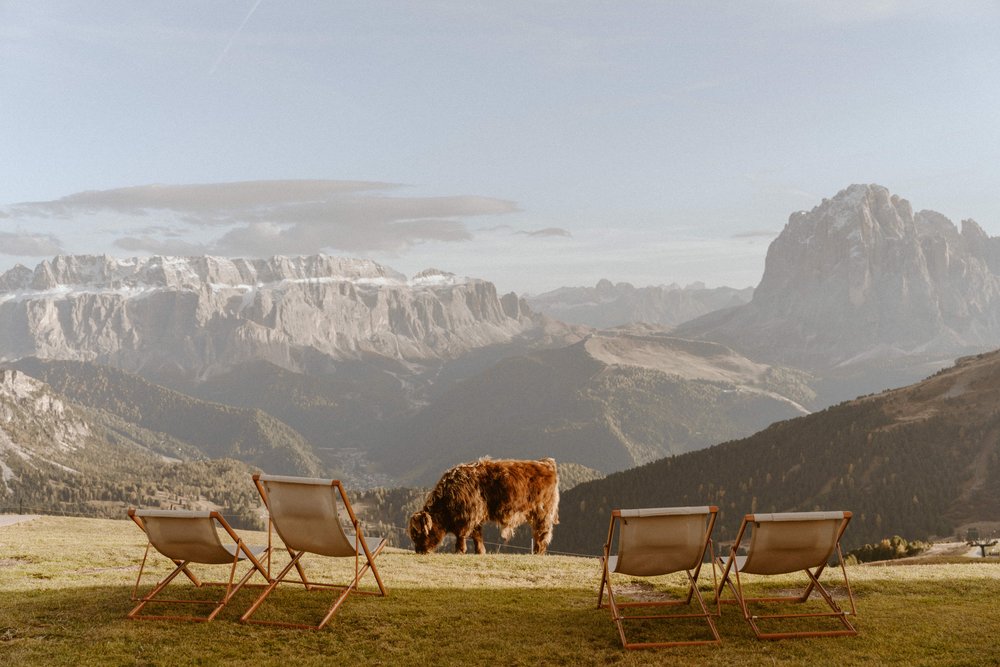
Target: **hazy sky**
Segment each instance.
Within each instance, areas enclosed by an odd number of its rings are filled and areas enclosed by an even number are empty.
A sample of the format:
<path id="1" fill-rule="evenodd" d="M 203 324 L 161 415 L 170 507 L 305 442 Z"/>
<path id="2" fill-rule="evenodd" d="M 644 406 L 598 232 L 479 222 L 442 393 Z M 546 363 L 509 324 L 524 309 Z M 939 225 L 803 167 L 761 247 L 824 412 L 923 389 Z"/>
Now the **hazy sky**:
<path id="1" fill-rule="evenodd" d="M 0 0 L 0 270 L 61 253 L 262 255 L 320 253 L 373 257 L 409 275 L 429 266 L 494 280 L 500 289 L 535 293 L 563 285 L 592 285 L 601 277 L 640 285 L 695 281 L 739 287 L 757 284 L 768 244 L 795 210 L 811 208 L 851 183 L 879 183 L 911 201 L 915 209 L 932 208 L 955 220 L 973 217 L 992 235 L 1000 235 L 1000 6 L 997 2 L 857 0 L 533 2 L 278 2 L 274 0 L 171 2 Z"/>

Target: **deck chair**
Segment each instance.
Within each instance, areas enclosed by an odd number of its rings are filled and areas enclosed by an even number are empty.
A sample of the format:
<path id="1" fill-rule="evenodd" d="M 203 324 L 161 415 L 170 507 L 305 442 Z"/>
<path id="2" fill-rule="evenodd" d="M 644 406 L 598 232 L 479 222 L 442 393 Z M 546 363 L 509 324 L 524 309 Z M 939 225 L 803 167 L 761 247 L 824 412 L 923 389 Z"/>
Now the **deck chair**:
<path id="1" fill-rule="evenodd" d="M 241 618 L 244 622 L 319 630 L 327 624 L 350 593 L 387 595 L 374 561 L 386 544 L 386 539 L 362 536 L 361 526 L 339 481 L 330 479 L 316 479 L 258 474 L 252 478 L 269 512 L 269 545 L 272 526 L 278 533 L 291 559 Z M 280 583 L 302 584 L 307 590 L 340 589 L 340 593 L 318 625 L 259 620 L 251 618 L 264 601 Z M 345 585 L 315 582 L 308 579 L 301 562 L 306 552 L 323 556 L 354 559 L 354 579 Z M 378 586 L 378 591 L 363 591 L 358 589 L 360 580 L 370 569 Z M 340 506 L 345 511 L 353 529 L 353 534 L 345 531 L 342 524 Z M 299 580 L 286 578 L 294 568 Z"/>
<path id="2" fill-rule="evenodd" d="M 855 602 L 843 561 L 840 540 L 852 515 L 847 510 L 745 515 L 728 559 L 718 558 L 723 573 L 715 593 L 719 599 L 727 584 L 736 598 L 723 601 L 739 604 L 744 617 L 758 639 L 779 639 L 799 637 L 840 636 L 856 635 L 857 631 L 848 618 L 848 614 L 856 616 Z M 775 575 L 802 572 L 809 578 L 802 594 L 782 597 L 746 597 L 740 575 Z M 763 632 L 758 624 L 759 620 L 805 618 L 831 617 L 838 620 L 843 628 L 834 630 L 812 630 L 789 632 Z M 779 613 L 763 614 L 750 611 L 752 607 L 772 603 L 805 603 L 814 590 L 818 593 L 831 611 L 815 613 Z M 819 579 L 834 553 L 838 560 L 850 604 L 850 612 L 843 611 Z M 749 531 L 750 539 L 745 557 L 736 554 Z"/>
<path id="3" fill-rule="evenodd" d="M 625 649 L 653 648 L 718 643 L 720 639 L 712 617 L 698 588 L 698 578 L 707 550 L 714 577 L 714 565 L 711 561 L 711 536 L 718 510 L 715 506 L 636 509 L 620 509 L 612 511 L 607 540 L 601 559 L 602 575 L 599 589 L 598 608 L 604 607 L 604 589 L 606 584 L 609 608 Z M 688 580 L 687 596 L 682 599 L 625 602 L 617 600 L 612 584 L 612 574 L 644 577 L 670 574 L 684 570 Z M 633 643 L 626 638 L 625 622 L 642 619 L 685 619 L 700 618 L 706 620 L 712 639 L 689 641 L 672 641 Z M 689 606 L 693 598 L 697 603 L 701 613 L 673 613 L 654 615 L 626 615 L 622 609 L 632 607 L 656 607 Z M 618 555 L 610 555 L 616 526 L 618 527 Z"/>
<path id="4" fill-rule="evenodd" d="M 147 536 L 147 546 L 131 598 L 140 603 L 127 614 L 128 619 L 155 619 L 211 621 L 255 573 L 260 573 L 266 582 L 270 579 L 260 560 L 268 548 L 247 546 L 217 511 L 151 510 L 137 510 L 131 507 L 127 514 Z M 158 597 L 179 574 L 184 574 L 196 587 L 211 586 L 226 586 L 226 591 L 222 598 L 211 600 L 181 599 L 168 599 Z M 140 597 L 138 593 L 144 570 L 151 548 L 172 561 L 177 567 L 160 581 L 145 595 Z M 209 605 L 213 607 L 207 616 L 152 615 L 140 613 L 150 602 L 180 605 Z M 192 564 L 231 564 L 229 582 L 203 582 L 188 568 Z M 241 561 L 247 561 L 250 567 L 244 576 L 234 583 L 237 567 Z M 231 544 L 223 544 L 217 528 L 221 528 Z"/>

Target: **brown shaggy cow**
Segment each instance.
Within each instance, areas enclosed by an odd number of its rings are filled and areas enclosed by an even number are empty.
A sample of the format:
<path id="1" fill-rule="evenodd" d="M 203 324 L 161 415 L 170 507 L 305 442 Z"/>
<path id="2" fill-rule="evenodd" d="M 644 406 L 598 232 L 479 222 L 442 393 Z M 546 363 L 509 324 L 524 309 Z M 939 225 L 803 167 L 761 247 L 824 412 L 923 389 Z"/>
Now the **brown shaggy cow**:
<path id="1" fill-rule="evenodd" d="M 437 548 L 447 532 L 456 535 L 456 552 L 466 553 L 466 539 L 471 536 L 480 555 L 486 552 L 482 537 L 482 525 L 488 521 L 500 524 L 502 539 L 508 540 L 518 526 L 526 522 L 532 526 L 535 553 L 544 553 L 550 540 L 553 525 L 558 523 L 559 490 L 556 460 L 549 458 L 533 461 L 511 460 L 494 460 L 487 458 L 456 466 L 446 472 L 428 496 L 423 509 L 413 514 L 409 522 L 409 534 L 418 553 L 426 553 Z"/>

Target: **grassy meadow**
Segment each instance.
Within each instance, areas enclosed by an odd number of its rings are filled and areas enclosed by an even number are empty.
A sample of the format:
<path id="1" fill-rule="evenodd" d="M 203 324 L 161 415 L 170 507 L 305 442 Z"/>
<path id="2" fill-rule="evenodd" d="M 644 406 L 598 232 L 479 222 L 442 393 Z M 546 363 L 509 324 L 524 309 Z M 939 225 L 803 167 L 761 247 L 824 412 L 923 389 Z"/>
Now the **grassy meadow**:
<path id="1" fill-rule="evenodd" d="M 387 551 L 376 561 L 390 597 L 352 596 L 323 631 L 309 631 L 241 624 L 237 620 L 258 592 L 244 588 L 212 623 L 126 620 L 132 587 L 145 546 L 144 535 L 129 521 L 44 517 L 0 528 L 0 665 L 204 665 L 227 664 L 483 665 L 808 664 L 812 665 L 923 664 L 979 665 L 1000 663 L 1000 603 L 1000 564 L 969 561 L 900 567 L 858 566 L 848 569 L 858 606 L 858 637 L 757 642 L 735 606 L 724 606 L 718 625 L 722 645 L 624 652 L 607 609 L 596 609 L 598 560 L 561 556 L 436 554 L 422 557 L 405 551 Z M 323 614 L 330 594 L 287 585 L 273 594 L 258 616 L 315 622 Z M 668 626 L 638 627 L 635 639 L 706 635 L 696 621 L 674 621 Z M 307 574 L 345 577 L 354 566 L 319 558 L 305 561 Z M 642 597 L 652 590 L 646 580 L 624 581 L 621 590 Z M 154 575 L 144 579 L 144 590 L 172 566 L 154 553 Z M 682 580 L 675 576 L 653 582 L 658 590 L 682 592 Z M 788 590 L 799 583 L 796 577 L 770 577 L 766 585 Z M 265 534 L 240 531 L 249 543 L 266 542 Z M 229 567 L 215 566 L 209 579 L 226 579 Z M 183 583 L 180 595 L 204 594 Z M 706 594 L 711 586 L 711 569 L 702 578 Z M 835 584 L 833 569 L 823 579 Z"/>

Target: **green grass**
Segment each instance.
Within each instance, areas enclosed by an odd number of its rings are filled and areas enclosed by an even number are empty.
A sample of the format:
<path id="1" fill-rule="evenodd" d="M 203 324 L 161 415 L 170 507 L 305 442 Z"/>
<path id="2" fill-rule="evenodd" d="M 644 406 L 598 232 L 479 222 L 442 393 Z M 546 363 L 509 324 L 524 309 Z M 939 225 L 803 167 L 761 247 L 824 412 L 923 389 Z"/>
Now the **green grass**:
<path id="1" fill-rule="evenodd" d="M 903 567 L 853 567 L 848 570 L 858 603 L 858 637 L 759 642 L 733 606 L 725 606 L 718 627 L 724 641 L 720 646 L 623 652 L 607 609 L 596 610 L 597 560 L 557 556 L 491 555 L 483 557 L 440 554 L 422 557 L 401 550 L 384 553 L 378 563 L 390 597 L 352 596 L 326 629 L 316 632 L 246 625 L 237 620 L 257 591 L 244 590 L 209 624 L 127 620 L 131 590 L 146 541 L 132 522 L 46 517 L 0 529 L 0 665 L 139 665 L 236 664 L 273 665 L 352 664 L 411 665 L 768 664 L 852 665 L 863 664 L 996 664 L 1000 659 L 996 630 L 1000 625 L 1000 564 L 940 564 Z M 260 612 L 264 618 L 287 613 L 307 622 L 321 616 L 328 595 L 290 586 L 278 590 Z M 649 638 L 698 634 L 701 628 L 675 623 L 668 628 L 649 628 Z M 306 563 L 310 574 L 346 574 L 346 564 L 331 565 L 328 558 Z M 673 576 L 657 583 L 657 588 L 680 592 L 681 580 Z M 792 588 L 796 578 L 770 578 L 778 588 Z M 638 594 L 646 592 L 645 581 L 623 582 Z M 243 531 L 252 543 L 264 536 Z M 157 574 L 169 570 L 161 557 Z"/>

